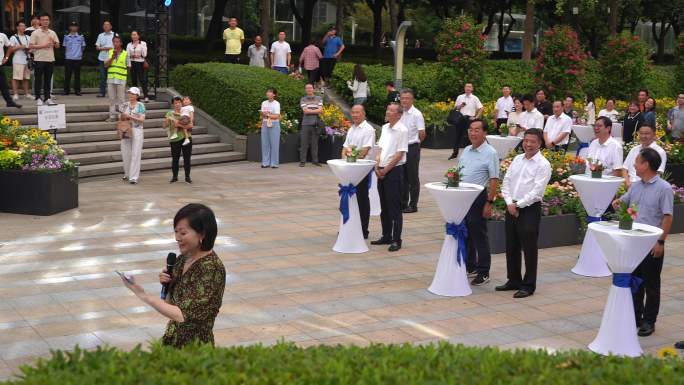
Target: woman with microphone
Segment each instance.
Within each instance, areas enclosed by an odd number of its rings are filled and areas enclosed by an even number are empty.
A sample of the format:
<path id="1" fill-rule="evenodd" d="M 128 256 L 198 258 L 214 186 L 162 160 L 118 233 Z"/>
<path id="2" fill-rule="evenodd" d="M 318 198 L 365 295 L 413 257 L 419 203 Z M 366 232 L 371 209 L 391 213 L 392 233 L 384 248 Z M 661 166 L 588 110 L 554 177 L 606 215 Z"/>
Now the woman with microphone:
<path id="1" fill-rule="evenodd" d="M 144 302 L 155 309 L 170 320 L 162 340 L 163 345 L 179 347 L 195 342 L 214 344 L 213 326 L 221 305 L 225 287 L 226 273 L 223 263 L 213 250 L 214 243 L 217 233 L 217 225 L 214 213 L 207 207 L 201 204 L 188 204 L 179 210 L 174 219 L 175 237 L 179 247 L 180 254 L 170 275 L 165 269 L 159 274 L 161 284 L 170 284 L 166 300 L 160 299 L 158 293 L 146 293 L 144 289 L 130 277 L 122 277 L 125 286 Z"/>

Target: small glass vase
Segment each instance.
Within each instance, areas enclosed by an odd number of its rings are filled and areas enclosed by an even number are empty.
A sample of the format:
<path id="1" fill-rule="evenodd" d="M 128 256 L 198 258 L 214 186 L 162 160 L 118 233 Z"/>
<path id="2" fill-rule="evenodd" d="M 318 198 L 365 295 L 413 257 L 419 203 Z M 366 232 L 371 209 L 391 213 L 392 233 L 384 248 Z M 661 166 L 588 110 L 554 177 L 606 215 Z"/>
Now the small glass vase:
<path id="1" fill-rule="evenodd" d="M 353 163 L 357 162 L 357 157 L 355 156 L 348 156 L 347 155 L 346 160 L 349 163 Z"/>
<path id="2" fill-rule="evenodd" d="M 591 177 L 594 178 L 601 179 L 602 177 L 602 170 L 592 170 L 591 173 Z"/>
<path id="3" fill-rule="evenodd" d="M 619 220 L 619 226 L 618 224 L 619 229 L 624 230 L 632 230 L 633 226 L 633 219 L 629 218 L 623 218 Z"/>
<path id="4" fill-rule="evenodd" d="M 447 187 L 450 187 L 455 188 L 459 187 L 459 178 L 455 177 L 447 177 Z"/>

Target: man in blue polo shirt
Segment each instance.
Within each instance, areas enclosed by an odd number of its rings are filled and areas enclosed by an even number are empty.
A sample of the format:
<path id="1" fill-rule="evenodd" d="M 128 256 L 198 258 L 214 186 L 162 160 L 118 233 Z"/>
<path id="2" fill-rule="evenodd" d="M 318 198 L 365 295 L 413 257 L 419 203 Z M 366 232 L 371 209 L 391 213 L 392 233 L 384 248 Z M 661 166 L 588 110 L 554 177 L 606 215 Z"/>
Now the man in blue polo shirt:
<path id="1" fill-rule="evenodd" d="M 485 187 L 472 204 L 465 218 L 466 225 L 468 232 L 467 255 L 467 261 L 466 265 L 469 275 L 475 277 L 470 283 L 475 286 L 486 284 L 489 280 L 489 272 L 491 264 L 491 255 L 487 231 L 487 219 L 491 216 L 492 206 L 496 197 L 497 187 L 499 180 L 499 160 L 496 150 L 485 141 L 488 128 L 487 121 L 478 118 L 469 121 L 468 134 L 471 144 L 465 148 L 459 160 L 463 182 L 477 184 Z"/>
<path id="2" fill-rule="evenodd" d="M 70 86 L 72 73 L 74 77 L 74 89 L 75 95 L 80 96 L 81 94 L 80 71 L 84 50 L 86 45 L 85 40 L 83 35 L 79 34 L 79 26 L 77 22 L 72 21 L 69 26 L 69 33 L 64 36 L 63 45 L 66 51 L 65 54 L 64 67 L 64 95 L 70 95 Z"/>
<path id="3" fill-rule="evenodd" d="M 322 40 L 322 44 L 324 47 L 323 54 L 323 58 L 320 62 L 320 75 L 323 81 L 327 81 L 331 78 L 335 65 L 345 48 L 342 39 L 337 34 L 336 26 L 331 26 Z"/>
<path id="4" fill-rule="evenodd" d="M 115 34 L 112 30 L 112 24 L 108 21 L 104 21 L 103 26 L 103 32 L 98 35 L 96 42 L 96 50 L 98 51 L 99 83 L 99 92 L 97 97 L 105 97 L 107 87 L 106 83 L 107 77 L 107 70 L 104 65 L 105 62 L 109 60 L 109 51 L 113 49 L 113 44 L 112 40 Z"/>

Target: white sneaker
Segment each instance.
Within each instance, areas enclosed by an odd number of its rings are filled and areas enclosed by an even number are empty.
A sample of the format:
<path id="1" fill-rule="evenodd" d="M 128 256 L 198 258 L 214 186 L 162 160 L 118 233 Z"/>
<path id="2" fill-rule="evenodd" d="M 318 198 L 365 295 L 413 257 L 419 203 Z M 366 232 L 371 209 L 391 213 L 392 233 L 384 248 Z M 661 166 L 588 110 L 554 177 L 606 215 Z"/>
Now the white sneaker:
<path id="1" fill-rule="evenodd" d="M 189 144 L 190 142 L 190 141 L 187 137 L 182 144 L 184 146 Z"/>
<path id="2" fill-rule="evenodd" d="M 27 99 L 35 99 L 35 97 L 34 96 L 30 94 L 26 94 L 25 97 Z"/>
<path id="3" fill-rule="evenodd" d="M 18 94 L 14 94 L 12 97 L 12 99 L 16 101 L 19 100 L 19 96 Z"/>
<path id="4" fill-rule="evenodd" d="M 178 138 L 178 135 L 177 134 L 173 134 L 169 139 L 174 139 Z"/>
<path id="5" fill-rule="evenodd" d="M 53 106 L 58 104 L 50 98 L 46 102 L 48 106 Z"/>
<path id="6" fill-rule="evenodd" d="M 42 100 L 43 99 L 37 99 L 36 101 L 36 105 L 39 106 L 43 106 L 44 104 Z"/>

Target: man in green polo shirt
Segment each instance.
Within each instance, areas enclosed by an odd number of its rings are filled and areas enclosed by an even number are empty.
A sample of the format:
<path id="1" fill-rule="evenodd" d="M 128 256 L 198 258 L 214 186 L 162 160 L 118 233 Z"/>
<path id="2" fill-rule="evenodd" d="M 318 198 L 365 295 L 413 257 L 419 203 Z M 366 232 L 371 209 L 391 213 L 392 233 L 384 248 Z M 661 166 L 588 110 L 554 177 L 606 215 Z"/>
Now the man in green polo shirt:
<path id="1" fill-rule="evenodd" d="M 225 29 L 223 33 L 223 39 L 226 45 L 225 55 L 227 63 L 239 64 L 239 62 L 242 46 L 244 42 L 244 34 L 243 30 L 237 27 L 238 21 L 235 17 L 229 19 L 229 28 Z"/>

